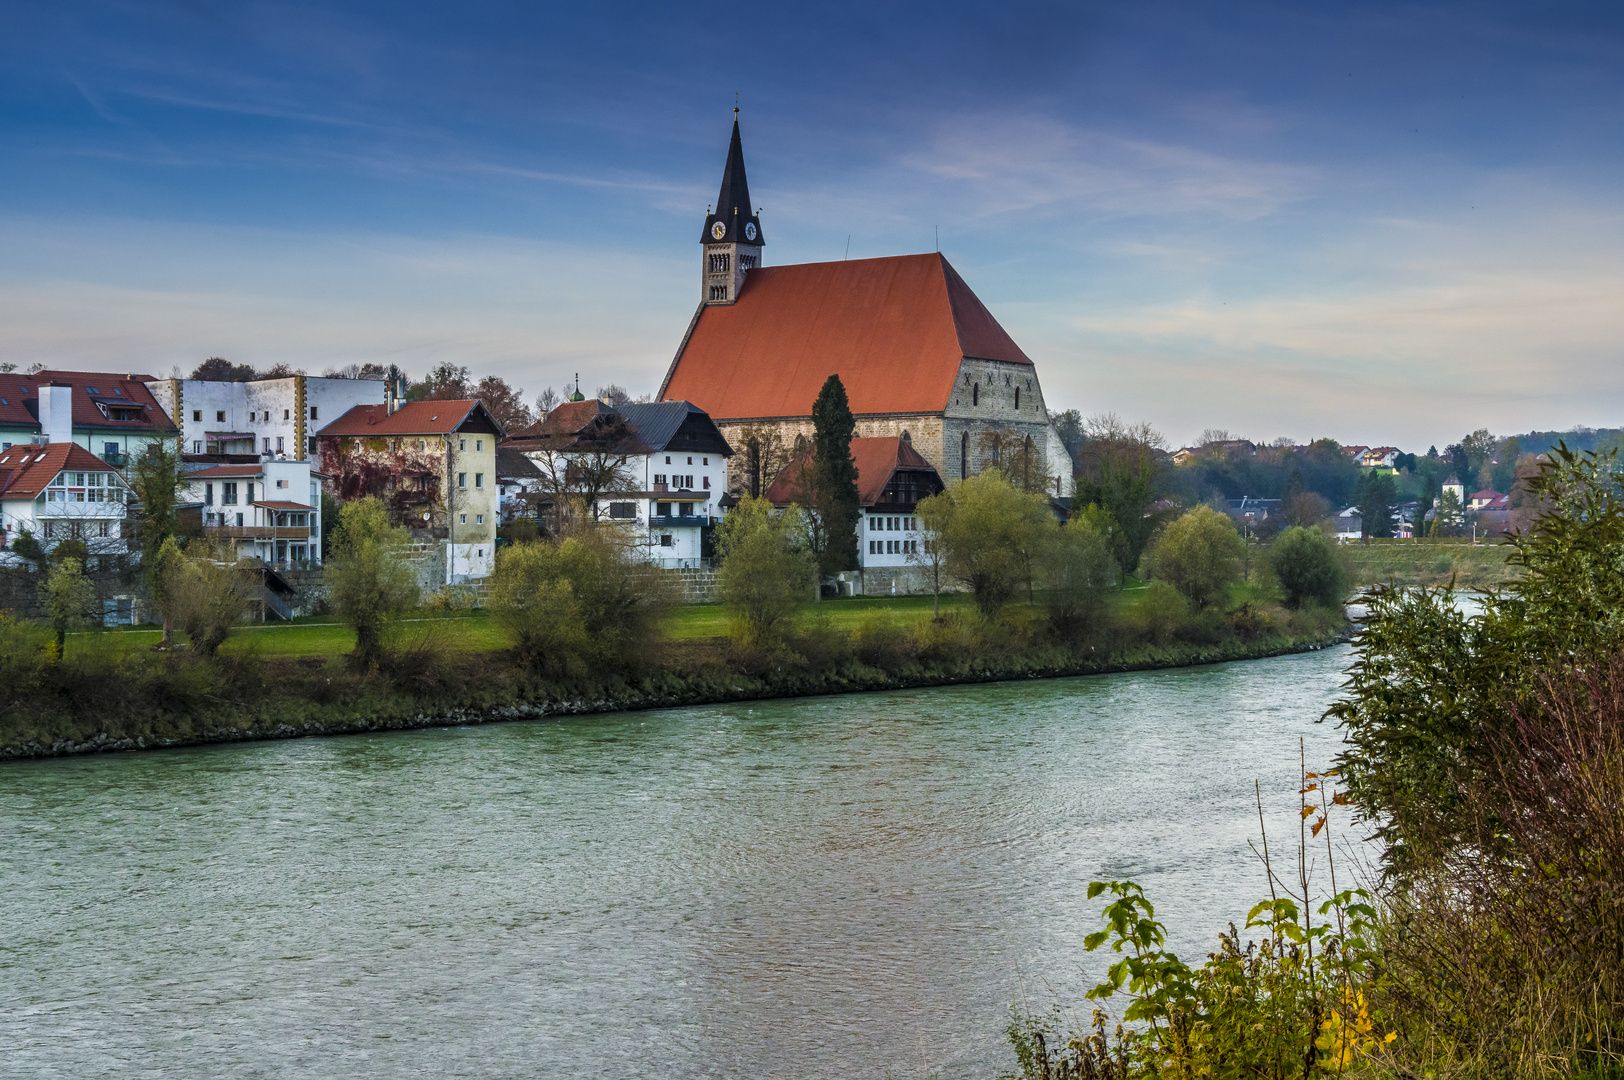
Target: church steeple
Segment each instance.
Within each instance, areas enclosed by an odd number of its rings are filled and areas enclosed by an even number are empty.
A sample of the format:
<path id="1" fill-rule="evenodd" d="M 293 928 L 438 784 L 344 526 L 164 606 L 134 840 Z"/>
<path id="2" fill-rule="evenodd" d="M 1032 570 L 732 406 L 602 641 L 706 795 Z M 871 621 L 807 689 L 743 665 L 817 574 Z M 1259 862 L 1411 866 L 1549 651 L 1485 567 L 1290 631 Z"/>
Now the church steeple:
<path id="1" fill-rule="evenodd" d="M 764 241 L 759 220 L 750 201 L 737 111 L 735 107 L 732 135 L 717 202 L 706 218 L 702 240 L 704 246 L 702 279 L 703 297 L 706 303 L 731 304 L 736 300 L 747 272 L 759 264 Z"/>

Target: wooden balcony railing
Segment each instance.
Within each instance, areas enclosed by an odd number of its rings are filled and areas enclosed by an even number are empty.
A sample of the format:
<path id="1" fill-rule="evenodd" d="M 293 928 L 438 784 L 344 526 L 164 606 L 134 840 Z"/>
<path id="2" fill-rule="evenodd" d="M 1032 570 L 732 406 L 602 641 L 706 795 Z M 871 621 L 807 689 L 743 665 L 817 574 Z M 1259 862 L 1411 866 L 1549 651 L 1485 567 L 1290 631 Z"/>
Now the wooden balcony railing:
<path id="1" fill-rule="evenodd" d="M 205 526 L 204 531 L 205 537 L 219 539 L 284 540 L 309 541 L 311 530 L 307 527 L 292 527 L 250 526 Z"/>

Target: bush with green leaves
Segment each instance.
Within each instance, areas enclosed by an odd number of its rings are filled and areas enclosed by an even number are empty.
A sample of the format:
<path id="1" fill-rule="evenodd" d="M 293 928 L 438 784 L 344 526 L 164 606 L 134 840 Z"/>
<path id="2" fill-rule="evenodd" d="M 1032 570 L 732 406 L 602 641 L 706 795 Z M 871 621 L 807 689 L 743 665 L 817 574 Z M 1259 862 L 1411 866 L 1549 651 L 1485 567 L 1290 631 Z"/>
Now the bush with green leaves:
<path id="1" fill-rule="evenodd" d="M 384 503 L 375 495 L 343 504 L 332 537 L 332 555 L 325 568 L 329 604 L 337 618 L 356 632 L 356 643 L 351 659 L 359 667 L 376 670 L 386 650 L 388 630 L 420 602 L 415 570 L 406 557 L 409 535 L 405 528 L 391 524 Z"/>
<path id="2" fill-rule="evenodd" d="M 167 601 L 174 615 L 174 621 L 187 636 L 190 651 L 195 655 L 207 658 L 215 656 L 234 628 L 246 621 L 251 609 L 253 594 L 258 583 L 255 572 L 236 566 L 230 551 L 218 549 L 203 541 L 194 541 L 178 563 L 171 561 L 162 566 Z M 173 540 L 167 539 L 160 553 L 167 550 Z"/>
<path id="3" fill-rule="evenodd" d="M 1051 632 L 1061 641 L 1072 645 L 1098 635 L 1105 625 L 1109 614 L 1108 591 L 1117 580 L 1120 571 L 1113 556 L 1111 538 L 1099 518 L 1085 516 L 1070 521 L 1054 536 L 1046 554 L 1046 604 Z"/>
<path id="4" fill-rule="evenodd" d="M 770 654 L 782 650 L 794 617 L 801 605 L 813 599 L 816 576 L 816 563 L 806 548 L 800 510 L 793 506 L 779 515 L 767 500 L 746 496 L 727 516 L 717 530 L 717 546 L 722 561 L 718 576 L 718 593 L 729 614 L 729 633 L 736 646 L 753 653 Z"/>
<path id="5" fill-rule="evenodd" d="M 1148 554 L 1152 577 L 1171 583 L 1196 609 L 1224 603 L 1231 586 L 1240 580 L 1245 544 L 1229 517 L 1209 507 L 1201 506 L 1188 511 L 1167 525 L 1156 538 Z"/>
<path id="6" fill-rule="evenodd" d="M 1287 605 L 1296 608 L 1308 603 L 1329 607 L 1340 605 L 1347 595 L 1347 576 L 1324 533 L 1316 528 L 1293 527 L 1282 531 L 1268 547 L 1269 566 L 1285 595 Z"/>
<path id="7" fill-rule="evenodd" d="M 594 671 L 627 671 L 644 663 L 659 635 L 660 619 L 670 600 L 664 580 L 654 567 L 636 560 L 605 530 L 588 530 L 557 543 L 541 541 L 511 545 L 499 551 L 490 586 L 490 607 L 497 622 L 509 633 L 516 655 L 532 667 L 549 675 L 578 677 Z"/>
<path id="8" fill-rule="evenodd" d="M 943 493 L 920 501 L 918 513 L 940 531 L 945 552 L 944 571 L 972 592 L 978 611 L 988 620 L 996 618 L 1022 583 L 1030 589 L 1058 526 L 1045 496 L 1022 492 L 994 469 L 958 482 Z"/>
<path id="9" fill-rule="evenodd" d="M 55 655 L 59 657 L 64 653 L 68 628 L 89 625 L 98 619 L 96 590 L 84 573 L 84 566 L 82 560 L 69 556 L 55 563 L 41 587 L 41 599 L 54 634 Z"/>

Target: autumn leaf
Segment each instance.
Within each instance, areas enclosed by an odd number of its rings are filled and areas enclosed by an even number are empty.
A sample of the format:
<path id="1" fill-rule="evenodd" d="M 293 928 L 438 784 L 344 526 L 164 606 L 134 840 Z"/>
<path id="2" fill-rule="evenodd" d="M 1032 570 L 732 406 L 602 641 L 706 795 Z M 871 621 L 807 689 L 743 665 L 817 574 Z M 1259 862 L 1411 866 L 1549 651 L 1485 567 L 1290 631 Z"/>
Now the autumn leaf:
<path id="1" fill-rule="evenodd" d="M 1301 811 L 1301 818 L 1305 819 L 1317 812 L 1317 807 L 1311 806 L 1304 806 Z"/>

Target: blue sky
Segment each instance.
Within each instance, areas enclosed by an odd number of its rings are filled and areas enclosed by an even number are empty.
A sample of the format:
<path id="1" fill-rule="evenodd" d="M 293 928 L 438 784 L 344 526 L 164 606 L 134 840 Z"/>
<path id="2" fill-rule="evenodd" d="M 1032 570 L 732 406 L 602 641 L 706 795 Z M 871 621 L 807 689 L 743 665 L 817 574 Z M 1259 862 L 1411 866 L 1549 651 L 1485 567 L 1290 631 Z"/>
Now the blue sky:
<path id="1" fill-rule="evenodd" d="M 750 177 L 774 264 L 872 255 L 941 248 L 1038 364 L 1050 405 L 1152 420 L 1176 445 L 1213 426 L 1242 435 L 1439 447 L 1468 431 L 1624 424 L 1624 14 L 1605 2 L 1426 4 L 1251 3 L 712 5 L 46 3 L 5 2 L 0 40 L 0 360 L 165 374 L 209 356 L 320 369 L 357 360 L 393 361 L 417 372 L 444 358 L 503 375 L 532 393 L 570 378 L 654 390 L 698 300 L 698 230 L 719 181 L 735 92 L 739 94 Z"/>

